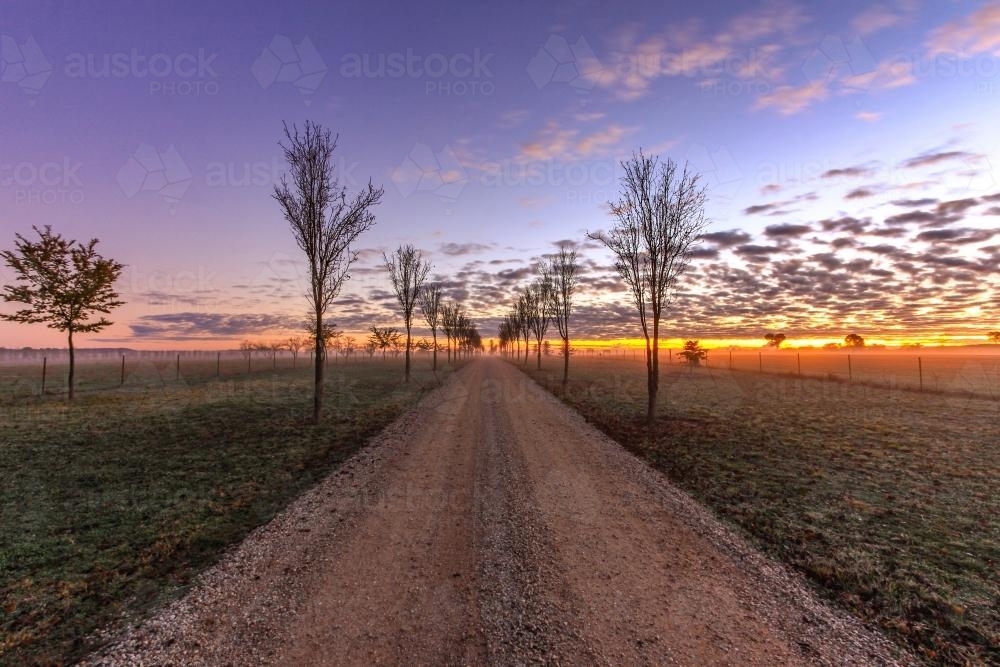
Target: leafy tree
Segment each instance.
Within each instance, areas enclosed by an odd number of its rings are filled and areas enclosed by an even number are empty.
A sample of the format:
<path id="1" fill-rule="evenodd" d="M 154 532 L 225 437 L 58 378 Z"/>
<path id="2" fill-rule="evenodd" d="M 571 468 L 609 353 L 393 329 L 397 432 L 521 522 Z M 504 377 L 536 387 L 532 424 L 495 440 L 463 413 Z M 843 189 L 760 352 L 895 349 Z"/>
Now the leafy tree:
<path id="1" fill-rule="evenodd" d="M 764 337 L 766 341 L 766 345 L 770 347 L 779 348 L 786 339 L 785 334 L 781 333 L 767 333 Z"/>
<path id="2" fill-rule="evenodd" d="M 988 339 L 990 343 L 996 344 L 1000 344 L 1000 331 L 992 331 L 988 333 Z"/>
<path id="3" fill-rule="evenodd" d="M 433 353 L 432 370 L 436 371 L 436 365 L 438 346 L 436 337 L 437 331 L 441 324 L 441 302 L 443 290 L 439 284 L 429 284 L 420 291 L 419 300 L 421 311 L 428 326 L 431 330 L 433 343 L 432 347 Z"/>
<path id="4" fill-rule="evenodd" d="M 861 348 L 865 346 L 865 341 L 863 337 L 855 333 L 850 333 L 845 338 L 845 346 L 851 348 Z"/>
<path id="5" fill-rule="evenodd" d="M 700 176 L 686 166 L 682 169 L 670 158 L 665 163 L 639 152 L 623 164 L 622 192 L 619 200 L 610 205 L 615 222 L 609 232 L 589 233 L 588 237 L 604 244 L 614 254 L 616 271 L 630 290 L 645 340 L 647 376 L 647 421 L 650 426 L 654 423 L 659 381 L 659 352 L 660 324 L 683 274 L 689 265 L 693 248 L 697 245 L 708 222 L 704 212 L 707 195 Z"/>
<path id="6" fill-rule="evenodd" d="M 578 262 L 577 251 L 568 249 L 563 243 L 556 255 L 551 259 L 548 270 L 551 280 L 552 317 L 556 324 L 563 346 L 563 360 L 564 370 L 562 383 L 566 384 L 568 380 L 570 338 L 569 331 L 569 323 L 572 311 L 572 301 L 577 280 Z"/>
<path id="7" fill-rule="evenodd" d="M 411 344 L 411 332 L 414 309 L 417 303 L 422 286 L 430 269 L 430 264 L 422 259 L 422 253 L 412 245 L 399 245 L 395 252 L 390 256 L 383 253 L 384 264 L 389 274 L 391 283 L 403 312 L 404 325 L 406 336 L 404 382 L 409 382 L 410 376 Z"/>
<path id="8" fill-rule="evenodd" d="M 698 340 L 687 340 L 684 344 L 683 349 L 677 354 L 686 359 L 690 366 L 699 366 L 702 360 L 707 358 L 708 352 L 705 348 L 701 347 Z"/>
<path id="9" fill-rule="evenodd" d="M 73 400 L 75 393 L 75 353 L 74 334 L 99 332 L 114 323 L 102 316 L 123 304 L 113 286 L 125 266 L 115 261 L 104 258 L 96 252 L 97 238 L 85 244 L 64 238 L 52 231 L 51 226 L 42 228 L 32 227 L 40 237 L 38 241 L 30 241 L 19 234 L 15 234 L 15 250 L 0 252 L 0 256 L 14 272 L 16 284 L 3 286 L 3 301 L 23 304 L 27 306 L 11 314 L 0 314 L 0 319 L 23 323 L 46 323 L 49 327 L 67 334 L 69 353 L 68 399 Z"/>
<path id="10" fill-rule="evenodd" d="M 306 295 L 311 307 L 312 337 L 315 345 L 314 396 L 313 420 L 318 423 L 321 417 L 323 398 L 324 353 L 322 330 L 328 309 L 340 292 L 351 265 L 358 258 L 351 246 L 360 235 L 375 224 L 374 207 L 380 203 L 384 192 L 381 187 L 375 188 L 369 180 L 368 187 L 350 199 L 335 172 L 333 154 L 337 146 L 337 137 L 318 123 L 306 121 L 304 128 L 283 126 L 285 141 L 280 144 L 290 172 L 274 188 L 273 198 L 277 201 L 299 247 L 306 254 L 309 270 L 309 284 Z"/>

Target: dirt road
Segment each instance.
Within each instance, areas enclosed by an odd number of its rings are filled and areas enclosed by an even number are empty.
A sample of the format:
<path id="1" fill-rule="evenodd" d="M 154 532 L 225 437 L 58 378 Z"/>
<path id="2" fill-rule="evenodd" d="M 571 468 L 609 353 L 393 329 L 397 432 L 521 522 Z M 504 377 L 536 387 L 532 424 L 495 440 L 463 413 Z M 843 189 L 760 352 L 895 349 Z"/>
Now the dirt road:
<path id="1" fill-rule="evenodd" d="M 488 359 L 470 363 L 338 471 L 249 538 L 200 580 L 189 594 L 91 660 L 95 664 L 271 664 L 304 665 L 379 664 L 677 664 L 681 665 L 888 664 L 904 661 L 887 642 L 814 598 L 795 577 L 749 548 L 661 476 L 618 447 L 507 363 Z"/>

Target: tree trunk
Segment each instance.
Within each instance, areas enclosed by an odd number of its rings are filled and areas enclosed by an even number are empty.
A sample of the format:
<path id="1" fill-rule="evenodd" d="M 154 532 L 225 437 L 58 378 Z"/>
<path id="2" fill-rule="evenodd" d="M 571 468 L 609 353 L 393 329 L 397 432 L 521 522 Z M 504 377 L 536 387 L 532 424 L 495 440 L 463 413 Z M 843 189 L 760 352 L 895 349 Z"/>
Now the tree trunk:
<path id="1" fill-rule="evenodd" d="M 433 346 L 433 352 L 432 369 L 435 373 L 436 371 L 437 343 L 436 340 L 436 329 L 432 330 Z"/>
<path id="2" fill-rule="evenodd" d="M 658 319 L 654 314 L 652 346 L 649 350 L 647 386 L 648 384 L 648 395 L 647 420 L 650 427 L 653 426 L 655 419 L 656 405 L 658 390 L 658 356 L 659 332 L 658 333 L 659 324 Z M 647 339 L 647 348 L 650 342 Z"/>
<path id="3" fill-rule="evenodd" d="M 319 423 L 321 418 L 323 398 L 323 392 L 325 356 L 322 321 L 322 314 L 317 311 L 316 316 L 315 346 L 314 393 L 313 419 L 315 423 Z"/>
<path id="4" fill-rule="evenodd" d="M 74 381 L 75 377 L 75 351 L 73 339 L 73 331 L 71 327 L 68 331 L 69 361 L 68 390 L 68 400 L 72 401 L 74 399 L 75 391 Z"/>
<path id="5" fill-rule="evenodd" d="M 569 339 L 565 338 L 563 341 L 564 369 L 564 373 L 562 383 L 564 385 L 566 385 L 568 381 L 569 357 Z"/>
<path id="6" fill-rule="evenodd" d="M 525 353 L 524 364 L 527 365 L 529 360 L 530 348 L 529 340 L 527 334 L 525 337 Z"/>
<path id="7" fill-rule="evenodd" d="M 411 343 L 411 329 L 409 325 L 407 325 L 406 332 L 407 332 L 406 339 L 405 362 L 404 382 L 409 382 L 410 378 L 410 365 Z"/>
<path id="8" fill-rule="evenodd" d="M 539 339 L 537 342 L 537 369 L 541 371 L 542 365 L 542 341 Z"/>

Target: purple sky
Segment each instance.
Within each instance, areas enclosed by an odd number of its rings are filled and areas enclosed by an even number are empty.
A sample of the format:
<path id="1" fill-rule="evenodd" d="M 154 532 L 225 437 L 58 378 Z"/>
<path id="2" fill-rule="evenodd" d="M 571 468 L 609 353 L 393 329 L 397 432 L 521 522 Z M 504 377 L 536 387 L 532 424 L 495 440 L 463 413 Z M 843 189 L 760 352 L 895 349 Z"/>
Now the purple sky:
<path id="1" fill-rule="evenodd" d="M 296 329 L 306 310 L 296 249 L 270 193 L 282 169 L 277 146 L 282 123 L 314 119 L 339 132 L 342 176 L 349 187 L 372 179 L 387 189 L 376 228 L 360 240 L 361 260 L 332 318 L 350 332 L 398 322 L 380 262 L 381 251 L 409 241 L 423 249 L 454 297 L 463 299 L 487 337 L 537 260 L 563 239 L 578 243 L 585 262 L 578 327 L 584 337 L 633 337 L 638 331 L 605 252 L 584 242 L 585 231 L 607 227 L 606 201 L 617 193 L 618 161 L 637 147 L 693 163 L 710 185 L 711 230 L 668 325 L 669 335 L 744 339 L 778 328 L 793 337 L 840 338 L 848 328 L 879 337 L 978 336 L 997 325 L 1000 128 L 1000 2 L 849 2 L 829 7 L 791 3 L 520 3 L 427 5 L 410 2 L 329 3 L 325 2 L 7 2 L 2 15 L 1 248 L 42 223 L 74 238 L 100 237 L 102 252 L 129 265 L 120 287 L 128 304 L 115 314 L 116 325 L 83 344 L 146 347 L 230 347 L 244 337 L 279 337 Z M 0 323 L 0 346 L 62 345 L 62 337 L 42 327 Z"/>

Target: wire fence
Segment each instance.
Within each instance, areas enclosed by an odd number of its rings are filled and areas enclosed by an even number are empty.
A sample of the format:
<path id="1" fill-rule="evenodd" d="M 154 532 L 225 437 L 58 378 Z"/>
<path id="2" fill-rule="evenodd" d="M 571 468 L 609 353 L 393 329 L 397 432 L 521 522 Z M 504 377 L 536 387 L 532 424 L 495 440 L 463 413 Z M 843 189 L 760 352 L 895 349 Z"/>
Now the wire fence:
<path id="1" fill-rule="evenodd" d="M 75 389 L 81 392 L 109 390 L 139 385 L 200 382 L 244 376 L 265 372 L 305 370 L 313 366 L 313 351 L 301 351 L 295 355 L 286 350 L 245 352 L 241 351 L 139 351 L 97 352 L 88 350 L 78 352 L 75 365 Z M 20 397 L 64 395 L 68 390 L 69 354 L 62 350 L 8 350 L 0 352 L 0 400 Z M 381 351 L 371 355 L 363 350 L 327 352 L 326 366 L 355 363 L 368 359 L 383 360 Z M 386 360 L 400 355 L 390 351 Z M 439 352 L 439 360 L 445 353 Z"/>
<path id="2" fill-rule="evenodd" d="M 713 369 L 723 369 L 739 372 L 792 376 L 927 392 L 962 394 L 1000 400 L 1000 350 L 923 350 L 919 352 L 883 350 L 745 350 L 712 349 L 701 364 Z M 573 350 L 573 355 L 585 358 L 619 358 L 644 363 L 644 350 L 630 349 L 594 350 Z M 679 355 L 677 349 L 662 349 L 660 357 L 661 363 L 670 366 L 685 366 L 689 363 Z"/>

